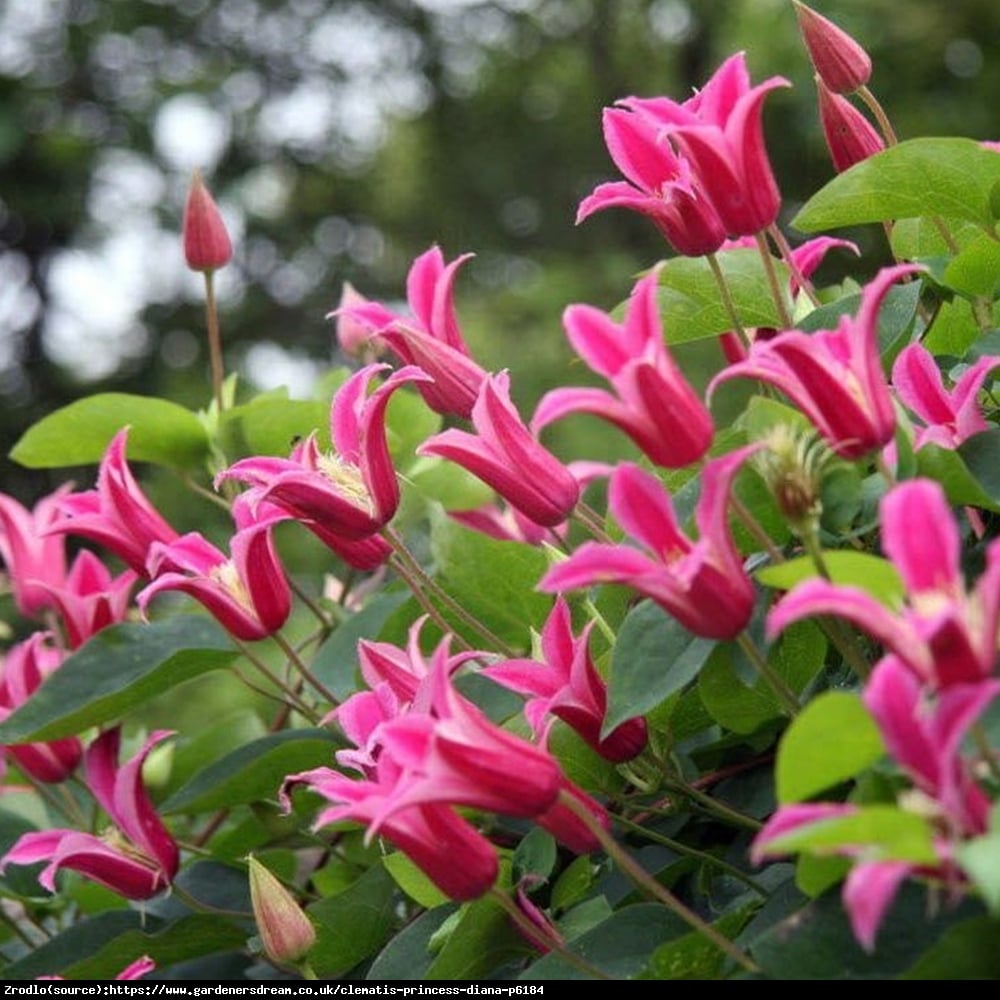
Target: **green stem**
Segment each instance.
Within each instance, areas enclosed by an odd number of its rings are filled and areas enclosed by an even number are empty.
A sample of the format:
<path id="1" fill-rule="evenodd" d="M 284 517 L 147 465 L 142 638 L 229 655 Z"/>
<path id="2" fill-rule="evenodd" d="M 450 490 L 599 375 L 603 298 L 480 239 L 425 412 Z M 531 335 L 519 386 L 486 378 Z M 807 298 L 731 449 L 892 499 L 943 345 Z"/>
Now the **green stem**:
<path id="1" fill-rule="evenodd" d="M 224 369 L 220 333 L 214 287 L 214 271 L 210 269 L 204 272 L 206 321 L 208 335 L 213 393 L 217 409 L 220 416 L 224 409 L 223 389 Z"/>
<path id="2" fill-rule="evenodd" d="M 672 775 L 663 781 L 664 787 L 675 794 L 688 798 L 704 812 L 718 820 L 755 833 L 762 829 L 762 824 L 754 818 L 712 797 L 694 785 Z"/>
<path id="3" fill-rule="evenodd" d="M 289 579 L 290 586 L 293 592 L 298 598 L 304 604 L 317 619 L 325 633 L 322 637 L 323 638 L 336 627 L 336 623 L 323 610 L 294 579 Z"/>
<path id="4" fill-rule="evenodd" d="M 773 540 L 753 515 L 737 497 L 731 491 L 729 502 L 734 513 L 747 529 L 761 545 L 773 563 L 780 563 L 784 561 L 784 556 Z"/>
<path id="5" fill-rule="evenodd" d="M 858 95 L 871 111 L 876 120 L 887 146 L 893 146 L 898 144 L 898 138 L 882 106 L 866 85 L 857 90 Z"/>
<path id="6" fill-rule="evenodd" d="M 251 663 L 292 703 L 301 714 L 315 724 L 319 718 L 305 702 L 298 696 L 296 692 L 279 677 L 258 657 L 252 652 L 246 644 L 239 640 L 234 640 L 247 660 Z"/>
<path id="7" fill-rule="evenodd" d="M 191 909 L 195 911 L 214 915 L 227 916 L 243 919 L 253 919 L 253 913 L 216 907 L 198 899 L 175 883 L 171 887 L 171 892 L 175 895 Z"/>
<path id="8" fill-rule="evenodd" d="M 784 330 L 792 329 L 793 320 L 788 308 L 774 264 L 774 260 L 772 256 L 764 232 L 758 232 L 755 237 L 759 252 L 764 265 L 765 272 L 772 297 L 775 303 L 782 326 Z"/>
<path id="9" fill-rule="evenodd" d="M 885 461 L 882 452 L 878 450 L 875 454 L 874 460 L 876 468 L 886 482 L 889 489 L 893 489 L 897 484 L 897 480 L 894 474 Z"/>
<path id="10" fill-rule="evenodd" d="M 786 712 L 790 717 L 794 717 L 801 710 L 797 697 L 781 676 L 774 670 L 746 632 L 746 630 L 736 637 L 738 644 L 760 675 L 771 688 Z"/>
<path id="11" fill-rule="evenodd" d="M 580 500 L 575 507 L 571 515 L 580 524 L 598 541 L 603 544 L 615 544 L 614 540 L 606 531 L 599 515 L 584 502 Z"/>
<path id="12" fill-rule="evenodd" d="M 334 707 L 339 706 L 339 699 L 312 673 L 298 653 L 284 637 L 281 633 L 277 631 L 271 636 L 285 654 L 289 662 L 308 683 L 324 698 Z"/>
<path id="13" fill-rule="evenodd" d="M 706 258 L 720 292 L 720 296 L 734 331 L 738 334 L 745 345 L 749 346 L 752 342 L 742 322 L 734 302 L 726 279 L 715 253 L 708 253 Z"/>
<path id="14" fill-rule="evenodd" d="M 795 261 L 791 248 L 786 238 L 777 225 L 773 224 L 768 230 L 793 278 L 798 286 L 807 296 L 815 307 L 821 304 L 810 280 L 805 276 Z"/>
<path id="15" fill-rule="evenodd" d="M 571 811 L 584 823 L 607 854 L 621 871 L 639 888 L 652 898 L 662 903 L 694 930 L 700 933 L 725 954 L 747 971 L 754 972 L 760 971 L 750 957 L 731 941 L 703 919 L 669 890 L 643 869 L 602 826 L 586 807 L 566 792 L 560 792 L 559 802 Z"/>

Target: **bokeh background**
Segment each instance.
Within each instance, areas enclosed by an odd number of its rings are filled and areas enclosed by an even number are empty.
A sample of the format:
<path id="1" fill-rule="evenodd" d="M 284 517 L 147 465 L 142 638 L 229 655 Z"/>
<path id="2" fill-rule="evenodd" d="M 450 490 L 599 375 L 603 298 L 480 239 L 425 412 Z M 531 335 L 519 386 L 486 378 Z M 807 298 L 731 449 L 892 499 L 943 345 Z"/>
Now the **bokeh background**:
<path id="1" fill-rule="evenodd" d="M 744 48 L 755 81 L 780 73 L 795 85 L 768 98 L 765 127 L 790 219 L 800 202 L 832 175 L 815 112 L 814 89 L 790 0 L 27 0 L 0 0 L 0 455 L 36 418 L 88 392 L 110 389 L 166 396 L 198 408 L 209 396 L 199 279 L 184 270 L 178 231 L 191 170 L 202 169 L 233 231 L 237 258 L 219 277 L 227 368 L 240 372 L 249 390 L 287 385 L 294 397 L 311 394 L 317 373 L 338 360 L 329 319 L 345 280 L 372 297 L 399 303 L 409 262 L 434 242 L 449 257 L 475 251 L 458 282 L 458 305 L 467 337 L 485 367 L 514 371 L 517 399 L 529 406 L 554 383 L 575 377 L 559 321 L 565 304 L 582 300 L 608 309 L 626 296 L 634 273 L 669 252 L 649 224 L 622 212 L 606 212 L 575 228 L 575 205 L 596 183 L 616 176 L 599 131 L 601 108 L 628 94 L 685 97 L 731 52 Z M 932 134 L 1000 138 L 1000 4 L 992 0 L 818 0 L 813 5 L 863 41 L 876 62 L 872 85 L 903 137 Z M 31 501 L 59 480 L 21 469 L 0 459 L 0 489 Z M 880 251 L 873 235 L 856 233 L 874 256 Z"/>

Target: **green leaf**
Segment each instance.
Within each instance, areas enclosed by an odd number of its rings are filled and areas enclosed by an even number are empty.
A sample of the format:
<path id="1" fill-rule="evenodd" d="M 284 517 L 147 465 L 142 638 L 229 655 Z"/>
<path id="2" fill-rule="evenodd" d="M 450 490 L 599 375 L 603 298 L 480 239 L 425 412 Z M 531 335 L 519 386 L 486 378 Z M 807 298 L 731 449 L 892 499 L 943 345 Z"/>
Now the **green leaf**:
<path id="1" fill-rule="evenodd" d="M 442 417 L 428 407 L 419 393 L 414 390 L 403 389 L 394 393 L 387 408 L 386 420 L 387 436 L 392 456 L 397 466 L 404 467 L 413 460 L 415 449 L 442 427 Z"/>
<path id="2" fill-rule="evenodd" d="M 442 926 L 456 911 L 454 904 L 435 908 L 423 913 L 392 938 L 372 963 L 366 978 L 370 980 L 422 980 L 433 959 L 431 944 L 432 939 Z"/>
<path id="3" fill-rule="evenodd" d="M 905 589 L 896 567 L 887 560 L 867 553 L 847 550 L 830 550 L 823 553 L 823 558 L 829 572 L 831 582 L 838 585 L 856 587 L 865 591 L 889 607 L 900 607 Z M 780 590 L 790 590 L 800 583 L 820 576 L 810 556 L 802 556 L 785 562 L 762 568 L 755 573 L 756 578 L 765 585 Z"/>
<path id="4" fill-rule="evenodd" d="M 985 835 L 977 837 L 955 847 L 956 858 L 964 871 L 974 883 L 993 916 L 1000 914 L 1000 830 L 992 830 Z"/>
<path id="5" fill-rule="evenodd" d="M 437 567 L 439 582 L 468 613 L 482 622 L 501 639 L 516 648 L 528 648 L 530 627 L 540 629 L 551 608 L 551 598 L 534 590 L 549 564 L 541 549 L 521 543 L 497 540 L 459 525 L 438 508 L 432 508 L 430 547 Z M 483 645 L 483 636 L 456 619 L 448 607 L 442 607 L 442 613 L 451 624 L 477 648 Z"/>
<path id="6" fill-rule="evenodd" d="M 797 858 L 795 881 L 799 889 L 811 898 L 817 897 L 830 888 L 842 881 L 852 866 L 851 859 L 834 855 L 813 855 L 804 853 Z"/>
<path id="7" fill-rule="evenodd" d="M 568 950 L 584 958 L 590 964 L 614 979 L 633 979 L 646 969 L 655 950 L 685 934 L 689 927 L 677 916 L 660 904 L 642 903 L 620 909 L 596 927 L 568 944 Z M 532 964 L 519 978 L 528 981 L 557 979 L 578 980 L 592 977 L 553 952 Z"/>
<path id="8" fill-rule="evenodd" d="M 325 979 L 340 976 L 379 950 L 390 935 L 394 917 L 395 882 L 381 864 L 374 864 L 349 888 L 332 898 L 322 900 L 308 907 L 307 911 L 317 925 L 317 941 L 307 957 L 318 978 Z"/>
<path id="9" fill-rule="evenodd" d="M 513 861 L 515 883 L 525 875 L 533 875 L 547 880 L 554 869 L 557 859 L 557 845 L 551 834 L 537 826 L 532 828 L 526 836 L 522 838 L 515 851 Z"/>
<path id="10" fill-rule="evenodd" d="M 936 215 L 979 223 L 992 227 L 995 217 L 990 204 L 991 191 L 1000 180 L 1000 157 L 973 140 L 961 138 L 921 138 L 902 142 L 859 163 L 837 176 L 811 198 L 792 221 L 794 227 L 806 233 L 856 224 Z"/>
<path id="11" fill-rule="evenodd" d="M 733 323 L 721 299 L 718 285 L 708 262 L 703 258 L 676 257 L 663 264 L 660 270 L 659 303 L 666 339 L 672 345 L 713 336 L 733 330 Z M 717 252 L 716 258 L 725 277 L 736 311 L 745 327 L 781 327 L 782 321 L 772 297 L 766 271 L 757 249 L 742 248 Z M 785 264 L 775 261 L 779 285 L 787 289 L 789 277 Z"/>
<path id="12" fill-rule="evenodd" d="M 699 932 L 692 931 L 665 944 L 655 950 L 651 957 L 648 970 L 649 978 L 661 980 L 700 980 L 717 979 L 726 962 L 726 956 L 715 944 Z M 750 918 L 755 908 L 751 906 L 732 911 L 723 916 L 712 925 L 724 937 L 732 939 L 739 933 Z"/>
<path id="13" fill-rule="evenodd" d="M 551 904 L 554 911 L 562 911 L 578 903 L 587 895 L 594 883 L 598 870 L 590 856 L 582 855 L 573 860 L 559 876 L 554 885 L 551 897 Z"/>
<path id="14" fill-rule="evenodd" d="M 472 980 L 481 979 L 504 962 L 525 952 L 527 946 L 515 929 L 503 907 L 487 895 L 463 907 L 457 922 L 437 956 L 424 975 L 424 980 Z"/>
<path id="15" fill-rule="evenodd" d="M 1000 429 L 993 429 L 971 436 L 959 446 L 958 452 L 973 477 L 992 502 L 994 509 L 1000 509 Z"/>
<path id="16" fill-rule="evenodd" d="M 421 906 L 429 909 L 448 903 L 448 897 L 440 891 L 430 878 L 404 853 L 397 851 L 383 856 L 382 863 L 399 887 L 412 899 Z"/>
<path id="17" fill-rule="evenodd" d="M 993 238 L 983 234 L 961 250 L 951 261 L 944 271 L 944 281 L 949 287 L 962 294 L 970 297 L 981 296 L 988 296 L 992 298 L 1000 280 L 1000 244 Z"/>
<path id="18" fill-rule="evenodd" d="M 246 403 L 224 412 L 222 430 L 228 451 L 237 454 L 266 455 L 287 457 L 297 441 L 305 438 L 315 431 L 320 449 L 330 449 L 329 417 L 330 407 L 328 403 L 311 400 L 292 400 L 287 398 L 287 390 L 281 390 L 259 396 Z"/>
<path id="19" fill-rule="evenodd" d="M 1000 979 L 1000 951 L 996 946 L 1000 925 L 995 919 L 979 916 L 948 927 L 940 937 L 900 979 L 928 981 L 949 980 L 981 980 L 986 981 Z"/>
<path id="20" fill-rule="evenodd" d="M 916 453 L 918 475 L 937 480 L 942 487 L 950 503 L 969 505 L 1000 513 L 1000 483 L 997 469 L 990 464 L 1000 452 L 1000 430 L 991 430 L 969 439 L 957 450 L 946 449 L 933 443 L 924 444 Z M 975 464 L 975 474 L 970 466 L 970 462 Z"/>
<path id="21" fill-rule="evenodd" d="M 51 674 L 31 698 L 0 725 L 0 742 L 11 743 L 51 739 L 78 734 L 89 727 L 113 721 L 144 702 L 200 674 L 228 666 L 238 655 L 229 637 L 215 622 L 200 616 L 180 615 L 152 623 L 123 623 L 101 631 L 64 661 L 59 670 Z"/>
<path id="22" fill-rule="evenodd" d="M 110 441 L 123 427 L 130 426 L 127 450 L 128 460 L 145 461 L 178 468 L 191 468 L 204 462 L 209 452 L 208 436 L 198 417 L 190 411 L 167 400 L 120 393 L 104 393 L 86 397 L 54 411 L 28 429 L 15 445 L 10 454 L 13 460 L 29 468 L 54 468 L 95 463 L 102 459 Z"/>
<path id="23" fill-rule="evenodd" d="M 925 347 L 936 356 L 949 355 L 953 357 L 962 357 L 979 339 L 982 333 L 970 302 L 961 298 L 957 298 L 952 301 L 943 303 L 923 341 Z"/>
<path id="24" fill-rule="evenodd" d="M 780 740 L 776 769 L 777 796 L 780 803 L 804 801 L 840 782 L 848 779 L 876 762 L 883 754 L 883 744 L 878 728 L 857 694 L 829 690 L 814 698 L 793 721 Z"/>
<path id="25" fill-rule="evenodd" d="M 295 729 L 272 734 L 243 745 L 199 772 L 160 807 L 164 813 L 201 812 L 261 801 L 275 800 L 282 782 L 286 775 L 313 768 L 331 764 L 333 749 L 337 744 L 332 733 L 323 729 Z"/>
<path id="26" fill-rule="evenodd" d="M 435 456 L 421 456 L 406 469 L 405 480 L 412 485 L 423 498 L 440 503 L 445 510 L 471 510 L 491 502 L 495 495 L 492 489 L 465 469 Z"/>
<path id="27" fill-rule="evenodd" d="M 606 735 L 627 719 L 644 714 L 687 685 L 695 678 L 716 645 L 715 641 L 695 636 L 677 622 L 655 603 L 647 600 L 639 604 L 628 614 L 619 633 L 613 653 L 609 682 L 608 709 L 602 732 Z"/>

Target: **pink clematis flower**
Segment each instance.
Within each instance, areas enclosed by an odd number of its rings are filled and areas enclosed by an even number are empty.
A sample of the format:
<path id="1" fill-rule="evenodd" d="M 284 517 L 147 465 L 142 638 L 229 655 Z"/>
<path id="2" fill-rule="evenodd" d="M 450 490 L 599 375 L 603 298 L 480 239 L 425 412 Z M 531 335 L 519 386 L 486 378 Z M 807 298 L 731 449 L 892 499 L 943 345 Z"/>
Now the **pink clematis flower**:
<path id="1" fill-rule="evenodd" d="M 416 450 L 419 455 L 436 455 L 460 465 L 491 486 L 513 506 L 532 521 L 545 527 L 555 527 L 566 519 L 579 499 L 579 485 L 571 471 L 542 446 L 524 424 L 510 399 L 508 373 L 502 372 L 488 378 L 484 383 L 472 412 L 475 434 L 452 428 L 430 438 Z"/>
<path id="2" fill-rule="evenodd" d="M 49 529 L 50 533 L 58 532 L 79 535 L 96 542 L 119 556 L 136 573 L 146 576 L 146 558 L 152 543 L 171 544 L 179 535 L 157 512 L 136 482 L 126 461 L 128 428 L 123 428 L 111 441 L 100 464 L 96 489 L 69 495 L 60 501 L 60 510 L 67 516 Z"/>
<path id="3" fill-rule="evenodd" d="M 896 420 L 891 395 L 882 371 L 877 342 L 878 309 L 890 288 L 901 277 L 921 269 L 911 264 L 882 269 L 864 291 L 857 317 L 842 317 L 836 329 L 809 333 L 796 330 L 786 331 L 769 340 L 754 342 L 746 360 L 721 371 L 709 385 L 709 396 L 721 382 L 734 377 L 751 377 L 775 386 L 796 403 L 811 420 L 836 453 L 846 459 L 856 459 L 886 444 L 894 435 Z"/>
<path id="4" fill-rule="evenodd" d="M 952 450 L 975 434 L 988 430 L 990 425 L 986 421 L 978 404 L 978 395 L 989 375 L 1000 366 L 1000 357 L 983 357 L 968 368 L 959 378 L 951 392 L 944 389 L 941 373 L 932 355 L 922 344 L 914 343 L 902 349 L 892 369 L 892 384 L 900 401 L 924 421 L 925 426 L 917 429 L 913 448 L 918 449 L 928 442 Z"/>
<path id="5" fill-rule="evenodd" d="M 768 631 L 773 635 L 803 617 L 827 614 L 848 619 L 896 654 L 925 683 L 942 690 L 954 684 L 982 681 L 993 674 L 997 656 L 997 638 L 1000 621 L 1000 539 L 987 548 L 986 569 L 970 594 L 967 590 L 960 569 L 961 540 L 957 526 L 940 485 L 930 480 L 911 480 L 896 487 L 882 499 L 880 510 L 884 550 L 899 571 L 907 590 L 907 603 L 895 613 L 863 590 L 814 579 L 797 586 L 782 599 L 768 616 Z"/>
<path id="6" fill-rule="evenodd" d="M 0 556 L 5 564 L 18 611 L 30 618 L 53 604 L 50 589 L 62 586 L 66 575 L 66 561 L 64 540 L 51 534 L 51 529 L 62 520 L 61 503 L 73 487 L 64 485 L 48 496 L 41 499 L 30 511 L 12 497 L 0 493 Z"/>
<path id="7" fill-rule="evenodd" d="M 64 829 L 23 834 L 0 861 L 0 869 L 9 864 L 31 864 L 45 860 L 49 862 L 38 878 L 41 886 L 55 892 L 55 876 L 60 868 L 68 868 L 104 885 L 128 899 L 141 900 L 150 898 L 169 886 L 179 868 L 179 853 L 177 845 L 157 814 L 142 784 L 142 766 L 153 747 L 171 734 L 162 730 L 153 733 L 136 755 L 123 766 L 119 766 L 120 728 L 103 732 L 87 749 L 84 759 L 87 786 L 117 828 L 101 836 Z"/>
<path id="8" fill-rule="evenodd" d="M 1000 680 L 954 685 L 930 699 L 913 673 L 896 655 L 888 655 L 875 667 L 864 694 L 865 704 L 877 723 L 889 753 L 912 781 L 914 788 L 899 799 L 905 809 L 909 803 L 932 823 L 937 864 L 923 865 L 891 858 L 871 857 L 871 848 L 845 844 L 838 852 L 857 861 L 843 886 L 843 899 L 856 937 L 866 950 L 872 950 L 880 926 L 902 882 L 912 874 L 930 875 L 955 887 L 963 877 L 953 861 L 954 845 L 989 830 L 990 800 L 977 783 L 960 753 L 963 737 L 1000 692 Z M 772 845 L 781 838 L 803 827 L 853 814 L 857 808 L 849 804 L 812 803 L 783 806 L 756 836 L 751 852 L 757 860 L 783 852 Z"/>
<path id="9" fill-rule="evenodd" d="M 628 546 L 589 542 L 579 547 L 568 559 L 551 567 L 538 586 L 545 592 L 563 592 L 606 582 L 624 584 L 655 601 L 692 633 L 709 638 L 731 639 L 748 624 L 754 604 L 754 590 L 728 528 L 727 509 L 732 481 L 744 460 L 760 446 L 751 445 L 714 460 L 706 466 L 695 518 L 701 536 L 695 542 L 682 533 L 670 498 L 657 478 L 633 464 L 621 464 L 610 477 L 609 508 L 628 535 L 642 543 L 646 552 Z"/>
<path id="10" fill-rule="evenodd" d="M 88 550 L 81 550 L 74 560 L 63 586 L 50 590 L 53 603 L 59 612 L 66 630 L 66 637 L 70 648 L 75 649 L 84 644 L 90 637 L 110 625 L 124 620 L 129 608 L 132 588 L 138 578 L 137 574 L 128 569 L 114 578 L 97 556 Z"/>
<path id="11" fill-rule="evenodd" d="M 356 372 L 338 391 L 331 406 L 331 434 L 335 453 L 321 453 L 314 434 L 298 445 L 289 459 L 261 456 L 240 460 L 216 476 L 216 485 L 231 478 L 254 486 L 250 502 L 255 505 L 265 500 L 283 509 L 288 514 L 303 521 L 333 547 L 332 537 L 352 541 L 365 539 L 380 531 L 393 518 L 399 503 L 400 491 L 386 436 L 386 409 L 393 393 L 406 382 L 424 383 L 430 377 L 412 366 L 397 370 L 368 397 L 367 390 L 374 375 L 390 366 L 375 363 Z M 365 549 L 341 548 L 340 554 Z"/>
<path id="12" fill-rule="evenodd" d="M 699 256 L 716 251 L 725 239 L 725 230 L 709 200 L 699 188 L 688 161 L 675 153 L 663 135 L 659 123 L 631 110 L 631 100 L 624 100 L 619 107 L 605 109 L 603 113 L 603 131 L 606 145 L 614 162 L 627 180 L 601 184 L 580 203 L 576 219 L 577 225 L 596 212 L 615 207 L 627 208 L 649 217 L 674 249 L 685 256 Z"/>
<path id="13" fill-rule="evenodd" d="M 14 646 L 4 655 L 0 680 L 0 721 L 4 720 L 31 697 L 47 677 L 63 663 L 65 653 L 49 644 L 50 634 L 46 632 L 36 632 L 27 639 Z M 75 736 L 48 741 L 4 746 L 5 751 L 14 759 L 21 770 L 42 783 L 57 783 L 63 781 L 76 769 L 83 752 L 82 744 Z"/>
<path id="14" fill-rule="evenodd" d="M 578 638 L 573 636 L 568 605 L 561 596 L 556 602 L 541 634 L 541 661 L 530 659 L 510 659 L 485 668 L 482 673 L 501 685 L 521 694 L 532 696 L 525 705 L 525 715 L 536 737 L 544 736 L 551 724 L 551 718 L 559 718 L 574 729 L 596 752 L 615 763 L 630 760 L 642 752 L 648 742 L 644 718 L 633 718 L 622 723 L 606 736 L 601 735 L 607 708 L 607 689 L 589 653 L 589 637 L 594 623 L 589 624 Z"/>
<path id="15" fill-rule="evenodd" d="M 828 90 L 821 79 L 817 78 L 818 99 L 821 122 L 826 142 L 835 170 L 839 173 L 885 149 L 885 142 L 866 117 L 848 99 Z"/>
<path id="16" fill-rule="evenodd" d="M 233 508 L 237 529 L 230 543 L 232 558 L 228 557 L 197 532 L 188 533 L 171 544 L 154 543 L 150 551 L 149 564 L 152 582 L 137 595 L 137 603 L 144 614 L 152 598 L 163 591 L 178 590 L 196 599 L 237 639 L 255 641 L 271 635 L 283 625 L 291 610 L 291 592 L 271 537 L 272 526 L 286 515 L 267 511 L 256 513 L 238 499 Z"/>
<path id="17" fill-rule="evenodd" d="M 667 98 L 628 99 L 627 106 L 660 128 L 689 161 L 699 189 L 704 192 L 714 208 L 727 234 L 731 236 L 753 235 L 772 225 L 777 218 L 781 199 L 764 143 L 762 121 L 763 101 L 773 89 L 791 85 L 783 77 L 773 77 L 752 88 L 744 54 L 737 53 L 725 61 L 701 90 L 685 102 L 679 103 Z"/>
<path id="18" fill-rule="evenodd" d="M 378 303 L 365 302 L 344 306 L 338 313 L 368 326 L 381 345 L 387 346 L 405 365 L 415 365 L 427 373 L 430 378 L 416 386 L 429 407 L 441 414 L 469 417 L 486 373 L 471 357 L 460 330 L 453 301 L 453 287 L 458 268 L 473 255 L 463 255 L 446 265 L 440 249 L 434 246 L 414 261 L 407 278 L 407 296 L 414 318 L 400 316 Z"/>
<path id="19" fill-rule="evenodd" d="M 590 412 L 622 429 L 654 463 L 671 468 L 685 467 L 701 458 L 710 446 L 714 431 L 711 416 L 702 401 L 685 378 L 666 347 L 656 297 L 659 273 L 655 270 L 635 284 L 623 325 L 600 310 L 586 305 L 569 306 L 564 315 L 564 326 L 572 346 L 589 367 L 612 383 L 614 394 L 595 388 L 561 388 L 550 391 L 541 399 L 531 423 L 535 433 L 554 421 L 574 412 Z"/>

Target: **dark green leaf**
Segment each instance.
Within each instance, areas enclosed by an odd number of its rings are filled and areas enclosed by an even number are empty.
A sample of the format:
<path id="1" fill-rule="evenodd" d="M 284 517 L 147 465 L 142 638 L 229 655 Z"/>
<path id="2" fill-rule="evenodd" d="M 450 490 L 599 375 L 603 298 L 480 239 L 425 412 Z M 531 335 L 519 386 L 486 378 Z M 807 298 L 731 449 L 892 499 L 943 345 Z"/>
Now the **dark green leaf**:
<path id="1" fill-rule="evenodd" d="M 153 623 L 126 623 L 112 626 L 97 634 L 63 663 L 59 670 L 50 675 L 28 702 L 9 716 L 0 726 L 0 741 L 7 743 L 47 740 L 76 734 L 91 726 L 109 723 L 153 697 L 197 675 L 229 665 L 238 655 L 226 633 L 209 618 L 181 615 Z"/>
<path id="2" fill-rule="evenodd" d="M 647 978 L 663 980 L 698 980 L 717 979 L 727 960 L 723 952 L 711 941 L 701 933 L 692 931 L 673 940 L 658 948 L 651 957 Z M 743 907 L 724 915 L 713 925 L 717 932 L 730 939 L 736 936 L 751 917 L 754 907 Z"/>
<path id="3" fill-rule="evenodd" d="M 391 939 L 372 964 L 367 976 L 368 980 L 422 980 L 433 959 L 430 947 L 433 936 L 456 910 L 454 905 L 436 907 L 422 914 Z"/>
<path id="4" fill-rule="evenodd" d="M 996 947 L 1000 926 L 996 919 L 982 916 L 969 919 L 949 927 L 900 979 L 929 981 L 946 980 L 1000 980 L 1000 950 Z"/>
<path id="5" fill-rule="evenodd" d="M 524 953 L 529 948 L 516 931 L 503 907 L 490 897 L 486 896 L 463 907 L 456 924 L 433 962 L 424 973 L 425 980 L 474 980 L 483 978 L 491 971 L 510 959 Z"/>
<path id="6" fill-rule="evenodd" d="M 290 774 L 333 763 L 333 750 L 337 744 L 332 733 L 323 729 L 300 729 L 274 733 L 243 745 L 202 770 L 163 803 L 161 810 L 166 813 L 207 811 L 260 801 L 275 800 L 284 777 Z"/>
<path id="7" fill-rule="evenodd" d="M 990 200 L 992 190 L 1000 178 L 1000 157 L 973 140 L 961 138 L 921 138 L 902 142 L 859 163 L 837 176 L 811 198 L 792 221 L 794 227 L 806 233 L 863 223 L 937 215 L 992 226 L 995 220 Z"/>
<path id="8" fill-rule="evenodd" d="M 991 465 L 1000 453 L 1000 431 L 994 430 L 974 436 L 956 450 L 947 449 L 932 443 L 924 444 L 916 453 L 918 471 L 921 476 L 935 479 L 942 487 L 951 504 L 964 504 L 1000 513 L 1000 483 L 997 469 Z M 976 471 L 971 470 L 970 462 L 975 464 Z"/>
<path id="9" fill-rule="evenodd" d="M 644 714 L 687 685 L 695 678 L 715 646 L 715 641 L 693 635 L 652 601 L 643 601 L 629 613 L 619 633 L 613 653 L 609 686 L 608 710 L 603 727 L 605 735 L 627 719 Z"/>
<path id="10" fill-rule="evenodd" d="M 185 408 L 166 400 L 119 393 L 104 393 L 83 398 L 51 413 L 30 428 L 15 445 L 10 455 L 14 461 L 31 468 L 53 468 L 97 463 L 101 460 L 111 439 L 124 427 L 130 426 L 127 449 L 128 460 L 151 462 L 172 467 L 189 468 L 201 464 L 208 457 L 209 445 L 208 436 L 199 418 Z"/>

